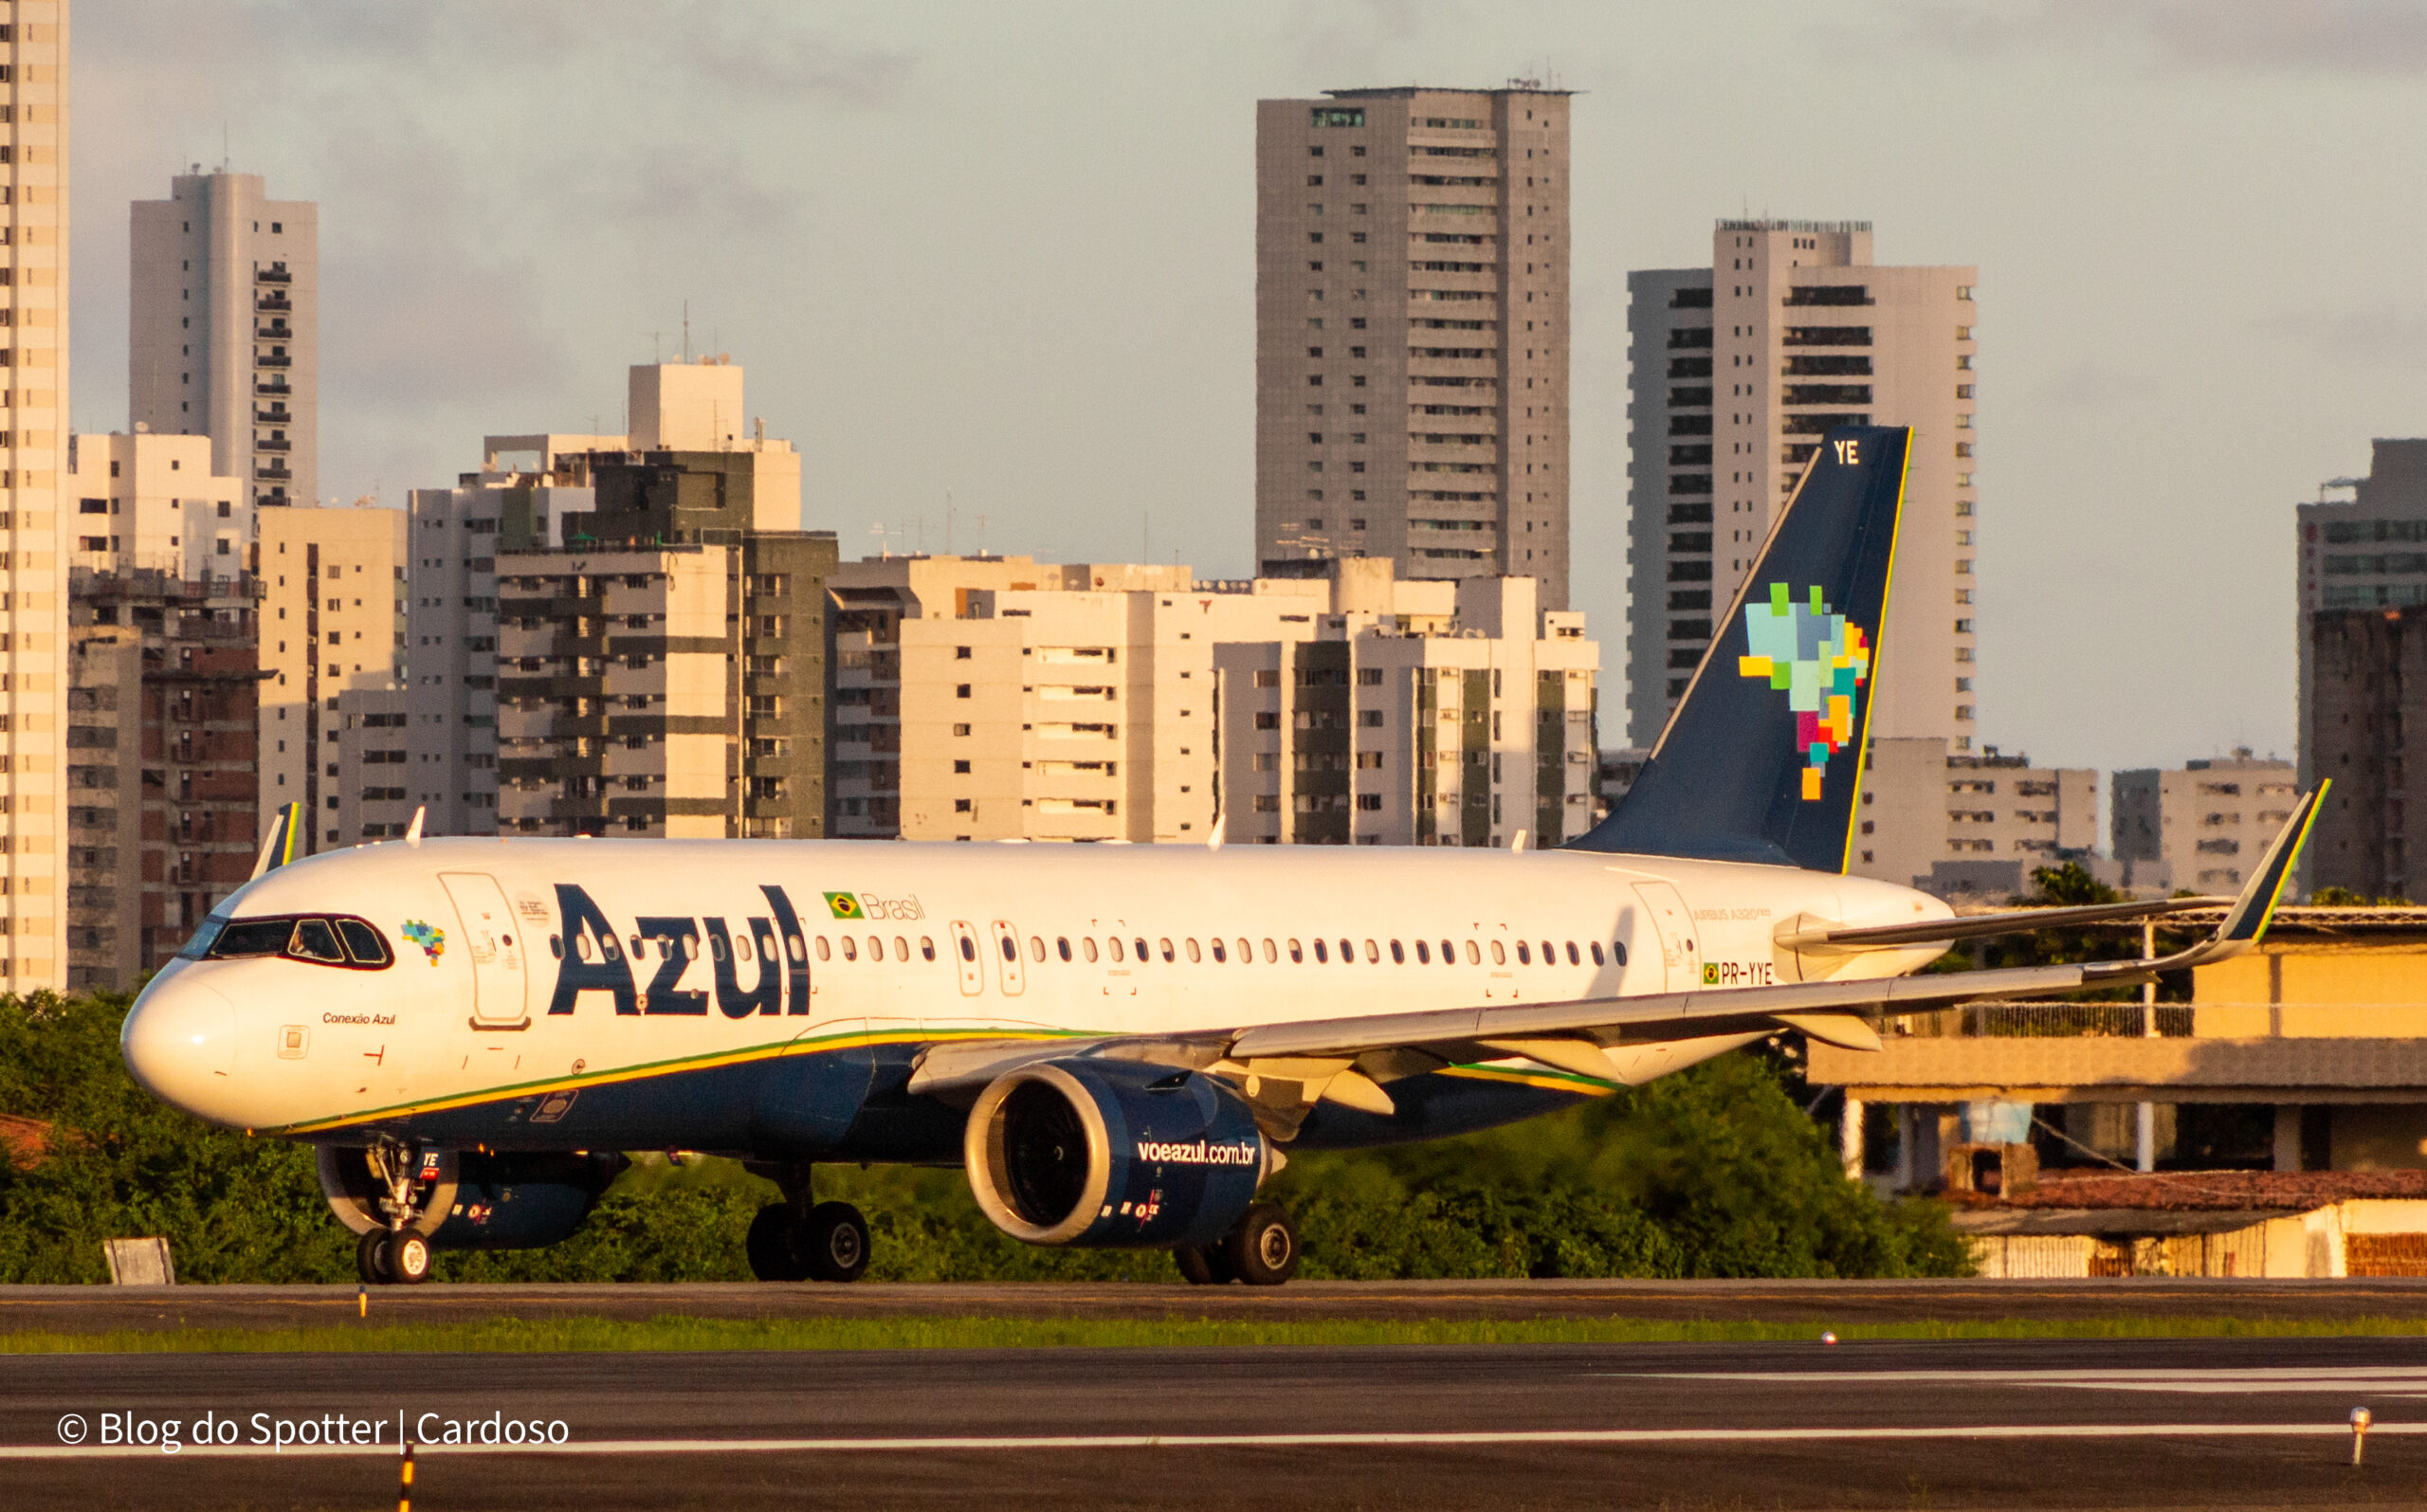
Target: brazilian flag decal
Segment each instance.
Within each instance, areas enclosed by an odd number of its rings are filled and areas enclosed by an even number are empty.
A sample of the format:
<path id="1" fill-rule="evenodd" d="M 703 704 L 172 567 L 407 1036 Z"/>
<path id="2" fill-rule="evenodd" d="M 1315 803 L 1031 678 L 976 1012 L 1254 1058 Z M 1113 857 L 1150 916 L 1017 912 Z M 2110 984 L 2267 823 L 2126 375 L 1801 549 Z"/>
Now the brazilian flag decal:
<path id="1" fill-rule="evenodd" d="M 826 892 L 824 896 L 829 904 L 832 917 L 837 920 L 855 920 L 864 918 L 863 912 L 855 895 L 849 892 Z"/>

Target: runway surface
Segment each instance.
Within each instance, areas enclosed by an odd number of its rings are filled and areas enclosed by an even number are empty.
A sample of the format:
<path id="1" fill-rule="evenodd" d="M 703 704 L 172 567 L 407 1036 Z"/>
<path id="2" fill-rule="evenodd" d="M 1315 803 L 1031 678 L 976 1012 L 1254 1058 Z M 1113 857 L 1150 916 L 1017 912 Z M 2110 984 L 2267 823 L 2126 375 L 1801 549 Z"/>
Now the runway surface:
<path id="1" fill-rule="evenodd" d="M 448 1285 L 376 1288 L 371 1293 L 374 1319 L 390 1321 L 459 1322 L 499 1318 L 882 1318 L 885 1317 L 1194 1318 L 1261 1320 L 1549 1319 L 1747 1320 L 1837 1325 L 1924 1320 L 2066 1319 L 2127 1316 L 2308 1320 L 2427 1317 L 2427 1279 L 2259 1281 L 2136 1278 L 2119 1280 L 1839 1282 L 1472 1281 L 1361 1283 L 1298 1282 L 1277 1289 L 1111 1284 L 896 1284 Z M 355 1286 L 226 1286 L 158 1288 L 0 1286 L 0 1333 L 197 1327 L 293 1327 L 355 1318 Z"/>
<path id="2" fill-rule="evenodd" d="M 441 1446 L 417 1456 L 415 1508 L 768 1507 L 2065 1508 L 2427 1505 L 2427 1340 L 2374 1339 L 509 1356 L 15 1356 L 0 1363 L 0 1506 L 145 1506 L 276 1509 L 392 1505 L 398 1421 L 438 1437 L 446 1419 L 562 1423 L 565 1442 L 554 1451 L 448 1452 Z M 80 1452 L 100 1449 L 105 1413 L 150 1424 L 235 1423 L 240 1442 L 267 1426 L 345 1415 L 381 1442 L 340 1451 L 61 1457 L 62 1417 L 76 1413 Z M 2375 1416 L 2365 1465 L 2351 1467 L 2348 1414 L 2365 1404 Z"/>

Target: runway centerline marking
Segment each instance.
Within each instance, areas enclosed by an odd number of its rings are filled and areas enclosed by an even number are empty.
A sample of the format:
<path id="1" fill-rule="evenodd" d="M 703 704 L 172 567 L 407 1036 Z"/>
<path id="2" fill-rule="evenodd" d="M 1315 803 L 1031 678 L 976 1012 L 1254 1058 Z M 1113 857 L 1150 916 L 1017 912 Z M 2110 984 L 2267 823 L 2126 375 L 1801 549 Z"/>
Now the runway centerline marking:
<path id="1" fill-rule="evenodd" d="M 415 1445 L 416 1456 L 523 1454 L 593 1456 L 731 1453 L 1068 1452 L 1146 1448 L 1443 1448 L 1460 1447 L 1870 1442 L 1903 1440 L 2054 1440 L 2058 1439 L 2348 1437 L 2347 1423 L 2202 1424 L 1972 1425 L 1968 1426 L 1212 1434 L 608 1440 L 555 1445 Z M 0 1461 L 210 1457 L 398 1457 L 395 1446 L 239 1446 L 187 1447 L 173 1457 L 147 1446 L 0 1446 Z M 2375 1425 L 2373 1434 L 2427 1435 L 2427 1423 Z"/>

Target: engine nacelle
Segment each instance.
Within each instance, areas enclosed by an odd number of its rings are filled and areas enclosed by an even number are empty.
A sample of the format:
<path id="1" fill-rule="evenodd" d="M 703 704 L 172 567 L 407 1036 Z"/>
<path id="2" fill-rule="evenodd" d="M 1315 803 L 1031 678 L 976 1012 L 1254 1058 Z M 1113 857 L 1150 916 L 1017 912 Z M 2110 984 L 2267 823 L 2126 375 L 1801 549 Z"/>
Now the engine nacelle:
<path id="1" fill-rule="evenodd" d="M 1248 1209 L 1262 1179 L 1277 1163 L 1245 1100 L 1215 1078 L 1174 1067 L 1093 1058 L 1070 1058 L 1021 1066 L 999 1077 L 980 1094 L 970 1113 L 964 1137 L 965 1166 L 974 1196 L 988 1218 L 1007 1233 L 1031 1244 L 1157 1248 L 1209 1244 L 1223 1235 Z"/>
<path id="2" fill-rule="evenodd" d="M 575 1230 L 627 1162 L 618 1153 L 485 1155 L 473 1152 L 430 1151 L 422 1154 L 415 1190 L 416 1216 L 408 1227 L 440 1249 L 498 1249 L 541 1248 L 561 1242 Z M 356 1234 L 388 1226 L 380 1201 L 382 1191 L 362 1149 L 322 1145 L 318 1152 L 318 1173 L 332 1211 Z"/>

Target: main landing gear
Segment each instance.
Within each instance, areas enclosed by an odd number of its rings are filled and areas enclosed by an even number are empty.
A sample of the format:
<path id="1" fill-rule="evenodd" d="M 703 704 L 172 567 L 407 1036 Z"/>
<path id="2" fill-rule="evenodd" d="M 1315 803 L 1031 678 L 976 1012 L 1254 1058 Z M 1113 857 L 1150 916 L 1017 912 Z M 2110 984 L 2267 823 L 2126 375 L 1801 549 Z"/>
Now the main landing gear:
<path id="1" fill-rule="evenodd" d="M 752 1221 L 746 1239 L 746 1252 L 754 1275 L 761 1281 L 849 1283 L 858 1280 L 867 1270 L 873 1250 L 867 1220 L 853 1205 L 836 1201 L 812 1204 L 807 1169 L 776 1173 L 787 1200 L 763 1207 Z"/>
<path id="2" fill-rule="evenodd" d="M 1250 1285 L 1280 1285 L 1295 1275 L 1301 1257 L 1300 1236 L 1285 1209 L 1268 1201 L 1252 1204 L 1235 1226 L 1219 1241 L 1205 1247 L 1180 1247 L 1172 1252 L 1182 1277 L 1192 1284 L 1224 1284 L 1235 1281 Z"/>

